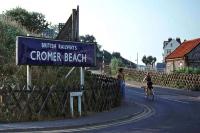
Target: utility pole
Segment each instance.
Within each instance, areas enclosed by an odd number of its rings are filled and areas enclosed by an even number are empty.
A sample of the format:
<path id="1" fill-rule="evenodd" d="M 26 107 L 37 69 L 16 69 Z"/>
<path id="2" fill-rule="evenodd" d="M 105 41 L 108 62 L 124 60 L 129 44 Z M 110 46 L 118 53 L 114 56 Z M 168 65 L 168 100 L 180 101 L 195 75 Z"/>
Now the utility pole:
<path id="1" fill-rule="evenodd" d="M 104 57 L 105 59 L 104 54 L 104 50 L 103 48 L 103 52 L 102 61 L 102 71 L 104 75 L 104 69 L 105 67 L 104 64 L 105 66 Z"/>
<path id="2" fill-rule="evenodd" d="M 137 70 L 138 68 L 138 51 L 137 53 Z"/>
<path id="3" fill-rule="evenodd" d="M 75 41 L 79 41 L 79 6 L 77 6 L 77 9 L 73 9 L 72 12 L 72 40 Z M 82 67 L 80 67 L 80 88 L 83 89 L 84 85 L 84 68 Z"/>

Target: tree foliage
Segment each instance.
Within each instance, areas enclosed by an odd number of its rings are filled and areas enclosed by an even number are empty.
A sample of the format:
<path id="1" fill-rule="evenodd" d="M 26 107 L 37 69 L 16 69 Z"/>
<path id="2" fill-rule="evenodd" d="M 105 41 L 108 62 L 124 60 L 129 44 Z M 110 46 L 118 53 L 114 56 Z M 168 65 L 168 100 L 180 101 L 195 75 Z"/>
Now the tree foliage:
<path id="1" fill-rule="evenodd" d="M 15 62 L 15 58 L 16 52 L 15 54 L 16 43 L 15 45 L 16 40 L 16 36 L 30 34 L 30 32 L 26 30 L 23 26 L 15 21 L 16 20 L 7 19 L 7 17 L 0 17 L 0 74 L 1 72 L 0 81 L 0 85 L 7 83 L 5 84 L 15 85 L 23 87 L 26 83 L 26 66 L 23 65 L 17 66 Z M 68 73 L 70 69 L 68 66 L 68 68 L 60 66 L 33 66 L 31 67 L 32 79 L 32 84 L 35 86 L 42 87 L 46 86 L 57 85 L 61 87 L 59 88 L 66 87 L 66 85 L 74 85 L 79 83 L 79 68 L 75 69 L 69 77 L 68 80 L 64 78 L 67 73 Z M 36 34 L 34 34 L 34 36 L 39 36 Z"/>
<path id="2" fill-rule="evenodd" d="M 9 20 L 4 20 L 3 18 L 1 19 L 0 20 L 0 70 L 1 76 L 8 75 L 12 75 L 17 72 L 17 66 L 15 64 L 15 46 L 16 36 L 21 35 L 25 35 L 30 32 L 27 31 L 27 30 L 16 23 Z"/>
<path id="3" fill-rule="evenodd" d="M 83 36 L 80 36 L 80 40 L 81 42 L 90 43 L 97 43 L 96 40 L 96 38 L 92 35 L 87 34 Z"/>
<path id="4" fill-rule="evenodd" d="M 102 62 L 103 60 L 103 55 L 104 57 L 104 62 L 107 64 L 113 64 L 112 61 L 113 60 L 114 62 L 118 62 L 117 64 L 119 63 L 120 66 L 124 66 L 128 67 L 132 66 L 130 67 L 136 68 L 136 65 L 133 63 L 129 61 L 122 57 L 121 56 L 120 52 L 113 52 L 112 54 L 105 50 L 101 51 L 101 49 L 100 51 L 101 45 L 98 44 L 95 37 L 93 35 L 89 35 L 87 34 L 83 36 L 80 36 L 79 40 L 82 42 L 89 43 L 95 43 L 93 44 L 97 45 L 97 61 Z"/>
<path id="5" fill-rule="evenodd" d="M 21 35 L 26 35 L 28 32 L 24 29 L 18 25 L 16 23 L 15 25 L 12 23 L 8 21 L 5 22 L 1 20 L 0 23 L 0 52 L 1 62 L 4 63 L 10 62 L 15 60 L 12 60 L 16 58 L 14 58 L 15 54 L 15 46 L 16 36 Z"/>
<path id="6" fill-rule="evenodd" d="M 87 43 L 95 43 L 93 44 L 97 45 L 98 50 L 102 49 L 101 48 L 101 44 L 100 46 L 96 41 L 96 38 L 92 35 L 87 34 L 83 36 L 78 37 L 80 38 L 78 39 L 82 42 Z"/>
<path id="7" fill-rule="evenodd" d="M 119 58 L 121 57 L 121 54 L 118 52 L 113 52 L 112 55 L 112 57 Z"/>
<path id="8" fill-rule="evenodd" d="M 91 43 L 95 45 L 96 45 L 97 50 L 96 48 L 97 56 L 98 57 L 102 56 L 99 54 L 101 54 L 100 49 L 101 49 L 101 45 L 100 45 L 96 42 L 96 38 L 92 35 L 87 34 L 83 36 L 81 36 L 80 35 L 79 40 L 84 43 Z"/>
<path id="9" fill-rule="evenodd" d="M 35 33 L 40 33 L 44 31 L 48 27 L 49 23 L 45 20 L 45 16 L 43 14 L 36 12 L 29 12 L 22 8 L 19 7 L 6 11 L 5 15 L 18 22 L 28 30 Z"/>
<path id="10" fill-rule="evenodd" d="M 150 56 L 146 57 L 146 55 L 144 55 L 142 59 L 142 62 L 147 66 L 148 65 L 152 65 L 152 68 L 153 66 L 157 60 L 156 57 Z"/>
<path id="11" fill-rule="evenodd" d="M 20 65 L 22 66 L 17 66 L 15 62 L 15 48 L 16 36 L 31 34 L 26 29 L 14 21 L 6 20 L 6 21 L 0 18 L 0 74 L 1 72 L 0 81 L 0 87 L 2 82 L 3 83 L 14 84 L 21 85 L 25 85 L 26 83 L 26 66 Z M 78 83 L 79 81 L 79 76 L 77 76 L 79 72 L 78 68 L 72 72 L 76 74 L 70 75 L 70 79 L 64 79 L 65 75 L 69 72 L 70 68 L 63 67 L 59 66 L 44 66 L 42 67 L 38 66 L 34 66 L 31 68 L 32 72 L 32 81 L 33 85 L 40 86 L 46 86 L 56 84 L 60 86 L 64 86 L 72 84 L 72 79 L 74 80 L 73 81 Z"/>
<path id="12" fill-rule="evenodd" d="M 107 52 L 109 51 L 103 50 L 105 51 L 101 53 L 104 54 L 104 61 L 106 64 L 110 64 L 112 57 L 111 53 Z"/>
<path id="13" fill-rule="evenodd" d="M 142 61 L 147 67 L 148 61 L 146 55 L 144 55 L 142 59 Z"/>

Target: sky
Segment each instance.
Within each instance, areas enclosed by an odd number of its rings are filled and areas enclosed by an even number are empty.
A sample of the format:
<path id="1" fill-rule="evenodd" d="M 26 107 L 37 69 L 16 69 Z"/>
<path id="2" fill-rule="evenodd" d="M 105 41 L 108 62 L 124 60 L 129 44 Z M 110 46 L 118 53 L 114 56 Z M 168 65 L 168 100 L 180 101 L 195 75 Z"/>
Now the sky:
<path id="1" fill-rule="evenodd" d="M 23 8 L 29 11 L 35 11 L 44 14 L 47 20 L 53 24 L 65 23 L 73 10 L 79 5 L 80 14 L 80 27 L 80 35 L 89 34 L 95 36 L 96 40 L 102 47 L 104 49 L 110 52 L 120 52 L 123 57 L 136 63 L 138 52 L 138 60 L 139 64 L 143 64 L 141 60 L 144 55 L 148 56 L 151 55 L 157 58 L 157 62 L 162 62 L 163 42 L 169 39 L 169 37 L 173 38 L 180 37 L 182 42 L 185 39 L 189 40 L 191 39 L 200 38 L 200 12 L 199 8 L 200 2 L 199 0 L 0 0 L 0 13 L 7 10 L 17 7 Z"/>

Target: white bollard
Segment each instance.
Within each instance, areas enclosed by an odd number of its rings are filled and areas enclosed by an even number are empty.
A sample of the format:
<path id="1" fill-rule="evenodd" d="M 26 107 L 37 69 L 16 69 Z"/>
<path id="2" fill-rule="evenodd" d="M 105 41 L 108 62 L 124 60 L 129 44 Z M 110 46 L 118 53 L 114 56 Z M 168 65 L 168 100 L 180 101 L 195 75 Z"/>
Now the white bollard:
<path id="1" fill-rule="evenodd" d="M 79 116 L 81 116 L 81 96 L 78 96 L 78 108 Z"/>
<path id="2" fill-rule="evenodd" d="M 78 97 L 78 110 L 80 117 L 81 115 L 81 97 L 83 93 L 84 92 L 70 92 L 70 108 L 71 116 L 74 117 L 74 111 L 73 102 L 74 100 L 73 99 L 74 97 Z"/>

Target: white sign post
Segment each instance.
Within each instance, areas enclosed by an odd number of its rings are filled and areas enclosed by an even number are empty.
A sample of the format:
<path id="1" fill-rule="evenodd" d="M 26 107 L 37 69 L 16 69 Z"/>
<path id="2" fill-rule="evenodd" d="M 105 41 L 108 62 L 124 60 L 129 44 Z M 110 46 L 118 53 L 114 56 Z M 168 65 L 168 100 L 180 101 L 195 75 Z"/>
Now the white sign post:
<path id="1" fill-rule="evenodd" d="M 31 87 L 31 66 L 29 65 L 27 65 L 27 90 L 31 90 L 28 88 Z M 26 35 L 29 36 L 29 34 Z"/>
<path id="2" fill-rule="evenodd" d="M 27 65 L 27 90 L 31 90 L 28 88 L 31 87 L 31 66 L 29 65 Z"/>

